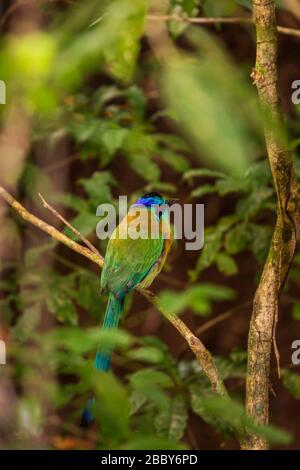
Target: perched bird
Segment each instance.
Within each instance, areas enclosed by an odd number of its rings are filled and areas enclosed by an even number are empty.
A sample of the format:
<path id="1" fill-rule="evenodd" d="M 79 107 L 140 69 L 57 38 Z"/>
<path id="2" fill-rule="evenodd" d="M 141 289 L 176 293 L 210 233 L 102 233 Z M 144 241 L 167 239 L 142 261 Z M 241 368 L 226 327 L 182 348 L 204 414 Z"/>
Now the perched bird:
<path id="1" fill-rule="evenodd" d="M 169 208 L 176 200 L 166 200 L 158 192 L 151 192 L 138 199 L 135 204 L 131 206 L 127 214 L 111 236 L 108 244 L 101 277 L 101 292 L 108 291 L 109 295 L 102 328 L 117 328 L 123 309 L 126 295 L 138 285 L 144 288 L 149 287 L 162 268 L 172 244 L 172 236 L 169 218 Z M 99 348 L 95 360 L 95 368 L 104 371 L 108 371 L 110 367 L 110 360 L 111 352 L 104 351 Z M 82 422 L 83 426 L 87 425 L 93 420 L 91 412 L 92 399 L 88 403 L 83 413 Z"/>

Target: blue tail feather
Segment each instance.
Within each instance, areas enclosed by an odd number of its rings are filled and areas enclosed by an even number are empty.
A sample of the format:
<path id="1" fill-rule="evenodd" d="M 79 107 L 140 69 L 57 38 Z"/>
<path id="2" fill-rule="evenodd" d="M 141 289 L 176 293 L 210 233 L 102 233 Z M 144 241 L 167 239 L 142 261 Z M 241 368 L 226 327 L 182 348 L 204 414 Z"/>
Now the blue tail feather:
<path id="1" fill-rule="evenodd" d="M 124 296 L 117 298 L 114 294 L 110 293 L 103 323 L 102 328 L 108 329 L 111 328 L 117 328 L 118 326 L 119 320 L 123 310 L 124 302 Z M 95 368 L 102 371 L 107 371 L 110 369 L 110 365 L 111 351 L 104 351 L 100 348 L 97 353 L 95 358 L 94 365 Z M 94 403 L 94 398 L 87 401 L 87 403 L 82 416 L 82 426 L 86 427 L 94 420 L 93 417 L 91 408 Z"/>
<path id="2" fill-rule="evenodd" d="M 86 427 L 94 421 L 93 415 L 92 412 L 92 408 L 96 399 L 92 398 L 87 401 L 86 405 L 82 414 L 81 421 L 81 425 L 82 427 Z"/>
<path id="3" fill-rule="evenodd" d="M 117 328 L 119 322 L 120 316 L 122 312 L 124 303 L 124 296 L 120 298 L 116 298 L 112 293 L 109 296 L 108 302 L 102 328 L 106 329 L 113 328 Z M 110 362 L 111 352 L 105 351 L 104 353 L 100 348 L 98 352 L 97 352 L 94 365 L 96 369 L 104 371 L 108 371 L 110 368 Z"/>

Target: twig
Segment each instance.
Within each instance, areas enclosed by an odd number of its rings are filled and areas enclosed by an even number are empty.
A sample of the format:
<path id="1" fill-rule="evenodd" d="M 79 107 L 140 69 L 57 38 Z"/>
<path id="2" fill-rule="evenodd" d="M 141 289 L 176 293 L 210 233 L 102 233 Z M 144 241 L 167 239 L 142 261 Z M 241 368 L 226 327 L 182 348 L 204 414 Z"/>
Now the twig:
<path id="1" fill-rule="evenodd" d="M 72 155 L 54 162 L 44 168 L 45 171 L 47 172 L 51 172 L 54 170 L 56 170 L 63 167 L 69 163 L 73 162 L 74 161 L 79 160 L 80 156 L 79 154 L 76 154 Z"/>
<path id="2" fill-rule="evenodd" d="M 279 354 L 274 340 L 277 320 L 279 299 L 294 255 L 299 229 L 300 190 L 295 178 L 291 154 L 289 150 L 279 103 L 277 67 L 277 41 L 275 1 L 267 0 L 253 0 L 253 9 L 256 26 L 256 64 L 252 76 L 257 88 L 264 119 L 264 127 L 268 157 L 277 196 L 277 219 L 267 260 L 264 267 L 261 279 L 254 298 L 252 315 L 248 338 L 248 358 L 246 392 L 246 405 L 247 413 L 258 425 L 266 425 L 269 420 L 269 383 L 271 350 L 273 341 L 277 361 Z M 243 445 L 245 449 L 266 449 L 268 445 L 265 439 L 250 432 Z"/>
<path id="3" fill-rule="evenodd" d="M 224 24 L 245 24 L 254 25 L 254 20 L 250 17 L 206 17 L 196 18 L 190 17 L 186 18 L 174 15 L 148 15 L 147 19 L 151 21 L 175 21 L 184 22 L 190 24 L 201 24 L 205 25 Z M 296 37 L 300 37 L 300 30 L 292 28 L 281 26 L 277 26 L 277 31 L 282 34 L 289 35 Z"/>
<path id="4" fill-rule="evenodd" d="M 242 23 L 251 24 L 253 23 L 253 19 L 250 17 L 192 17 L 187 17 L 187 18 L 176 15 L 148 15 L 146 20 L 155 21 L 176 21 L 197 24 L 215 24 L 220 23 L 229 24 L 233 24 L 237 23 L 238 24 Z"/>
<path id="5" fill-rule="evenodd" d="M 53 238 L 65 245 L 74 251 L 84 256 L 92 261 L 102 268 L 103 265 L 103 258 L 97 255 L 89 249 L 83 246 L 72 240 L 52 226 L 43 221 L 31 213 L 26 209 L 9 193 L 2 187 L 0 185 L 0 195 L 12 208 L 16 210 L 23 219 L 37 227 L 41 230 L 47 233 Z"/>
<path id="6" fill-rule="evenodd" d="M 209 320 L 202 325 L 200 326 L 196 329 L 196 334 L 199 335 L 211 328 L 217 324 L 223 321 L 247 307 L 248 307 L 252 304 L 252 300 L 248 300 L 242 304 L 236 306 L 219 315 L 216 317 Z"/>
<path id="7" fill-rule="evenodd" d="M 203 324 L 196 328 L 195 333 L 196 336 L 199 336 L 211 328 L 224 321 L 231 317 L 233 315 L 242 311 L 246 308 L 251 306 L 253 302 L 252 300 L 248 300 L 241 304 L 234 307 L 215 317 L 207 321 Z M 282 295 L 280 300 L 287 303 L 296 303 L 300 301 L 300 299 L 295 298 L 285 294 Z M 187 350 L 186 346 L 184 346 L 179 353 L 177 357 L 178 359 L 182 357 L 183 353 Z M 278 363 L 276 369 L 278 372 Z"/>
<path id="8" fill-rule="evenodd" d="M 43 203 L 44 207 L 51 211 L 54 215 L 58 218 L 80 239 L 81 239 L 86 246 L 99 257 L 101 256 L 99 252 L 95 246 L 85 237 L 74 227 L 55 209 L 45 200 L 41 193 L 38 194 Z"/>
<path id="9" fill-rule="evenodd" d="M 201 367 L 211 382 L 212 390 L 219 395 L 224 395 L 226 392 L 223 382 L 218 372 L 213 359 L 210 353 L 201 341 L 197 338 L 180 318 L 176 315 L 169 312 L 162 308 L 157 297 L 147 290 L 137 287 L 137 290 L 150 302 L 168 319 L 177 330 L 181 334 L 196 357 Z"/>
<path id="10" fill-rule="evenodd" d="M 251 305 L 253 300 L 249 300 L 242 304 L 236 306 L 213 318 L 207 321 L 203 324 L 198 327 L 195 331 L 195 335 L 199 336 L 206 331 L 213 327 L 219 323 L 224 321 L 228 318 L 242 310 L 246 307 Z M 186 345 L 184 345 L 179 352 L 177 358 L 178 360 L 182 358 L 187 349 Z"/>
<path id="11" fill-rule="evenodd" d="M 300 30 L 286 27 L 283 26 L 279 26 L 278 25 L 277 30 L 279 33 L 288 35 L 296 37 L 300 37 Z"/>
<path id="12" fill-rule="evenodd" d="M 168 312 L 161 308 L 158 297 L 151 292 L 137 286 L 136 290 L 161 312 L 164 317 L 171 323 L 184 338 L 195 355 L 203 371 L 207 376 L 211 383 L 212 389 L 216 394 L 224 395 L 226 392 L 224 385 L 211 355 L 200 340 L 192 333 L 182 320 L 175 315 Z M 49 234 L 54 239 L 64 244 L 74 251 L 89 259 L 102 268 L 104 262 L 103 257 L 97 254 L 89 248 L 83 246 L 72 240 L 52 226 L 38 218 L 26 209 L 11 195 L 0 185 L 0 195 L 23 219 Z M 55 209 L 54 215 L 59 215 Z"/>

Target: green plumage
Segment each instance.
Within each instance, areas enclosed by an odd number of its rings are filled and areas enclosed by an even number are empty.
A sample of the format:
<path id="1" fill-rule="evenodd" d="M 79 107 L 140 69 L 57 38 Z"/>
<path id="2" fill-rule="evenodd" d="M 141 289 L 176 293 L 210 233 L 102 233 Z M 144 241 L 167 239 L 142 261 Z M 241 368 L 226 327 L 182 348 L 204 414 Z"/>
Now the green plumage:
<path id="1" fill-rule="evenodd" d="M 135 238 L 128 236 L 128 232 L 137 222 L 135 214 L 136 205 L 132 207 L 127 215 L 113 233 L 108 244 L 101 279 L 101 291 L 106 290 L 110 293 L 103 324 L 103 328 L 117 328 L 123 309 L 125 296 L 139 284 L 147 288 L 162 268 L 171 245 L 170 239 L 165 235 L 169 233 L 169 222 L 168 213 L 164 210 L 159 216 L 156 208 L 166 203 L 164 199 L 158 193 L 148 193 L 136 203 L 144 217 L 140 223 L 139 237 Z M 104 351 L 100 348 L 96 355 L 95 366 L 98 370 L 108 371 L 110 366 L 110 359 L 111 351 Z M 82 421 L 84 426 L 93 420 L 91 410 L 93 399 L 88 402 L 83 414 Z M 161 222 L 168 222 L 165 226 Z"/>
<path id="2" fill-rule="evenodd" d="M 121 295 L 131 290 L 147 275 L 162 253 L 164 240 L 162 237 L 156 239 L 138 239 L 134 240 L 130 239 L 110 239 L 108 246 L 101 278 L 101 289 L 107 289 L 117 295 Z"/>

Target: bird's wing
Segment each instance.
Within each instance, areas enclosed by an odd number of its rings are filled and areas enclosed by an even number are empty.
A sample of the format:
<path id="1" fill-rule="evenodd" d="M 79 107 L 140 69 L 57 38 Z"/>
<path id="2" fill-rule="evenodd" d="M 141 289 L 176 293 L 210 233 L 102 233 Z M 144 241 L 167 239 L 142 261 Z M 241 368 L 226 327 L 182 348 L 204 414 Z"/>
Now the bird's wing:
<path id="1" fill-rule="evenodd" d="M 126 220 L 121 222 L 115 233 L 109 241 L 105 258 L 104 267 L 101 278 L 101 286 L 117 294 L 125 293 L 131 290 L 148 274 L 152 267 L 160 257 L 163 250 L 164 242 L 162 233 L 158 238 L 141 238 L 133 239 L 129 237 L 124 239 L 120 236 L 123 232 L 126 223 L 130 225 L 130 217 L 127 216 Z"/>
<path id="2" fill-rule="evenodd" d="M 166 260 L 168 254 L 171 248 L 173 242 L 173 238 L 166 238 L 163 244 L 163 248 L 159 257 L 155 263 L 153 265 L 146 276 L 140 281 L 140 284 L 142 288 L 146 288 L 150 286 L 155 278 L 156 278 L 161 271 L 163 267 Z"/>

